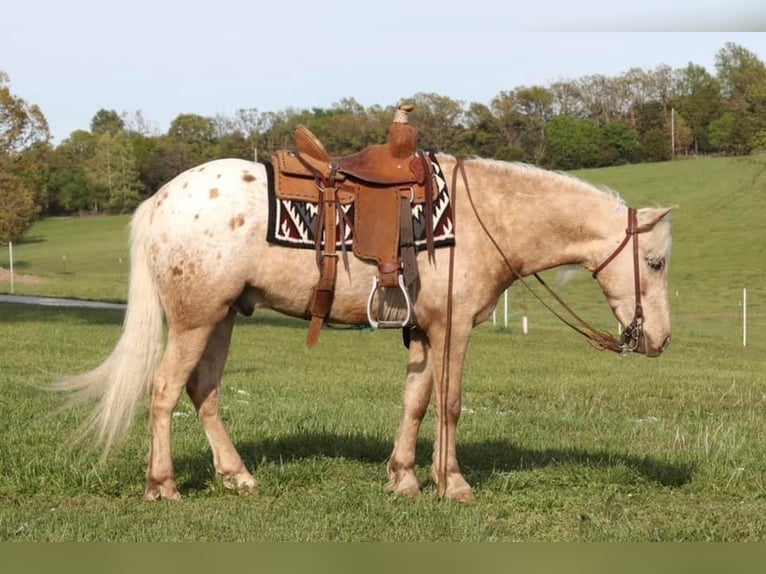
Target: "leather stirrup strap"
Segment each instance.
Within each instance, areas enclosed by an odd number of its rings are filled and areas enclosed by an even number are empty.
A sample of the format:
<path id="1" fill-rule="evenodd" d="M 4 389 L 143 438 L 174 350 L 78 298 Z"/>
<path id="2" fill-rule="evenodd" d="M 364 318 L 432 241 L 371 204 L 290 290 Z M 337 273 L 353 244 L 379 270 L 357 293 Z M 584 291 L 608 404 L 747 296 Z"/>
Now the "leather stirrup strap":
<path id="1" fill-rule="evenodd" d="M 333 181 L 328 181 L 323 190 L 322 205 L 324 228 L 324 244 L 321 249 L 320 276 L 319 280 L 313 291 L 311 303 L 311 320 L 307 337 L 307 346 L 312 349 L 317 343 L 323 322 L 328 315 L 333 301 L 337 269 L 336 236 L 336 218 L 337 214 L 336 197 L 336 189 Z M 321 236 L 322 230 L 316 229 L 317 236 Z"/>
<path id="2" fill-rule="evenodd" d="M 403 276 L 405 285 L 408 289 L 417 279 L 418 275 L 413 224 L 412 217 L 412 210 L 409 198 L 404 197 L 401 199 L 400 218 L 400 233 L 399 246 L 402 268 L 401 272 Z"/>
<path id="3" fill-rule="evenodd" d="M 428 258 L 429 262 L 435 262 L 435 257 L 434 230 L 433 220 L 434 200 L 433 196 L 434 188 L 434 174 L 431 161 L 436 161 L 432 156 L 429 161 L 422 152 L 418 156 L 423 165 L 426 174 L 425 183 L 425 195 L 424 214 L 426 233 L 426 239 Z"/>

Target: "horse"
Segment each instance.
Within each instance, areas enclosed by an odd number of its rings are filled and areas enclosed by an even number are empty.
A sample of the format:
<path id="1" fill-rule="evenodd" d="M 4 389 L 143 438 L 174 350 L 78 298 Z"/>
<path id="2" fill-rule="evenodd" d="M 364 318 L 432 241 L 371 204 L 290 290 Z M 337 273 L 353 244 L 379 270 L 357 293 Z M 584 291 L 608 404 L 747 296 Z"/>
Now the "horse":
<path id="1" fill-rule="evenodd" d="M 75 399 L 96 401 L 81 427 L 106 454 L 128 430 L 142 395 L 150 394 L 150 445 L 144 497 L 148 500 L 181 498 L 175 479 L 171 448 L 171 416 L 185 389 L 194 405 L 211 448 L 215 470 L 226 488 L 255 492 L 259 486 L 232 443 L 219 412 L 219 391 L 236 316 L 263 306 L 293 317 L 308 318 L 311 295 L 320 273 L 313 251 L 279 247 L 266 242 L 268 170 L 264 164 L 240 159 L 217 159 L 182 172 L 141 203 L 131 218 L 128 302 L 121 336 L 107 359 L 90 372 L 61 378 L 57 388 L 72 392 Z M 472 498 L 471 487 L 461 474 L 456 454 L 456 431 L 461 410 L 463 368 L 472 328 L 489 318 L 501 293 L 517 280 L 557 266 L 580 265 L 592 271 L 618 322 L 633 334 L 629 350 L 651 357 L 659 356 L 670 342 L 671 324 L 667 282 L 671 237 L 669 208 L 629 208 L 615 191 L 595 186 L 572 176 L 524 164 L 477 158 L 462 160 L 440 153 L 435 156 L 444 173 L 463 174 L 452 179 L 455 246 L 417 255 L 420 289 L 415 301 L 403 396 L 402 418 L 387 465 L 388 491 L 413 498 L 422 492 L 415 474 L 415 451 L 419 428 L 433 397 L 440 431 L 434 445 L 431 473 L 441 497 L 461 502 Z M 337 324 L 361 324 L 367 321 L 366 302 L 375 264 L 349 256 L 347 271 L 339 273 L 328 320 Z M 622 248 L 632 238 L 633 250 Z"/>

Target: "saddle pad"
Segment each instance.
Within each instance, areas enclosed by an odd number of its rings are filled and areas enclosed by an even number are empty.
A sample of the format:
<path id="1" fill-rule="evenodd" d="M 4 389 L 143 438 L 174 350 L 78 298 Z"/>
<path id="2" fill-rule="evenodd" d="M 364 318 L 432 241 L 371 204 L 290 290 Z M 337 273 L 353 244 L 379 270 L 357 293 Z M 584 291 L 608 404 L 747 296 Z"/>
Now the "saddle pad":
<path id="1" fill-rule="evenodd" d="M 267 231 L 267 243 L 294 248 L 315 249 L 315 231 L 317 215 L 317 207 L 314 203 L 276 198 L 274 166 L 270 163 L 265 163 L 268 177 L 268 193 L 269 221 Z M 454 234 L 453 216 L 448 189 L 441 169 L 433 154 L 430 158 L 433 167 L 437 192 L 433 207 L 433 224 L 434 246 L 438 248 L 453 245 L 455 241 Z M 413 226 L 417 251 L 426 249 L 424 204 L 414 204 L 412 208 Z M 340 250 L 344 242 L 346 249 L 352 249 L 353 242 L 354 204 L 350 203 L 342 206 L 342 210 L 349 225 L 345 225 L 345 238 L 340 238 L 340 226 L 336 227 L 336 235 L 339 239 L 335 249 Z"/>

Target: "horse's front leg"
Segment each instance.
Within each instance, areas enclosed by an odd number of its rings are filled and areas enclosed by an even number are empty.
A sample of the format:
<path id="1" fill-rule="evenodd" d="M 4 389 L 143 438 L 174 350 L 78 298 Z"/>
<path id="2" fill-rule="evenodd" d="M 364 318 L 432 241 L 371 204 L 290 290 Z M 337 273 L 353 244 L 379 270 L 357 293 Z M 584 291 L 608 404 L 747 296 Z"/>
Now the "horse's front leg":
<path id="1" fill-rule="evenodd" d="M 433 356 L 435 389 L 435 407 L 437 418 L 437 425 L 431 473 L 432 478 L 437 485 L 437 493 L 451 500 L 464 501 L 473 499 L 471 487 L 460 472 L 456 453 L 457 427 L 461 412 L 462 396 L 462 377 L 470 332 L 470 328 L 458 329 L 453 327 L 447 362 L 444 361 L 445 335 L 441 327 L 428 331 Z M 448 365 L 447 373 L 442 371 Z"/>
<path id="2" fill-rule="evenodd" d="M 403 416 L 394 445 L 392 454 L 388 462 L 389 490 L 394 493 L 412 497 L 420 495 L 420 491 L 414 468 L 418 433 L 429 404 L 433 385 L 433 365 L 428 340 L 424 332 L 414 328 L 411 339 L 403 406 Z"/>

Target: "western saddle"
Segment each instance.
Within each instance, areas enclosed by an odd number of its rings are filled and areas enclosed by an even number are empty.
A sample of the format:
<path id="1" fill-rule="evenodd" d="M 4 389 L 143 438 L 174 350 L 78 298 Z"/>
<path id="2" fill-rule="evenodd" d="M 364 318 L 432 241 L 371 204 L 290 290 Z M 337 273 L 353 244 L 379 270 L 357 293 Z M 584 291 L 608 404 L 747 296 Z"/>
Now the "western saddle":
<path id="1" fill-rule="evenodd" d="M 411 204 L 424 203 L 427 248 L 431 259 L 433 255 L 433 204 L 436 192 L 430 160 L 416 149 L 417 129 L 409 125 L 407 116 L 414 106 L 404 104 L 397 110 L 385 144 L 372 145 L 352 155 L 332 159 L 318 138 L 302 125 L 295 128 L 296 151 L 280 150 L 273 156 L 276 194 L 278 198 L 315 203 L 318 209 L 314 233 L 320 278 L 313 290 L 310 306 L 307 313 L 311 320 L 307 341 L 309 348 L 317 343 L 321 327 L 331 308 L 336 280 L 339 238 L 344 264 L 348 268 L 345 238 L 347 224 L 353 228 L 353 252 L 359 258 L 376 262 L 378 272 L 373 282 L 367 305 L 367 319 L 375 328 L 406 328 L 412 323 L 412 300 L 416 294 L 418 278 L 411 209 Z M 406 306 L 405 317 L 400 320 L 384 320 L 373 316 L 373 301 L 380 288 L 392 288 L 401 291 Z M 354 203 L 354 222 L 349 221 L 341 207 L 350 203 Z"/>

